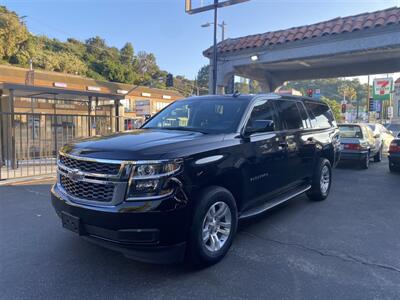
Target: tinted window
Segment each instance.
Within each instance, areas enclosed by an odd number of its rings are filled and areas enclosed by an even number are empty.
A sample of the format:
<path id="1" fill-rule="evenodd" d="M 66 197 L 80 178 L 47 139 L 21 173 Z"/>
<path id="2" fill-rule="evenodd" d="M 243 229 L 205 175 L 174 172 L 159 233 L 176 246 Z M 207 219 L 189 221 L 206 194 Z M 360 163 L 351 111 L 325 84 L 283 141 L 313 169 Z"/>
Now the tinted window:
<path id="1" fill-rule="evenodd" d="M 326 128 L 334 126 L 336 126 L 336 122 L 333 115 L 331 110 L 330 110 L 329 106 L 322 104 L 311 102 L 305 102 L 305 104 L 309 111 L 312 117 L 312 123 L 313 127 L 320 128 Z"/>
<path id="2" fill-rule="evenodd" d="M 213 99 L 197 98 L 177 101 L 167 107 L 146 123 L 142 128 L 157 128 L 177 130 L 185 130 L 198 131 L 208 133 L 223 133 L 234 132 L 238 126 L 248 102 L 238 99 L 231 99 L 221 98 Z"/>
<path id="3" fill-rule="evenodd" d="M 279 128 L 279 124 L 277 124 L 277 119 L 275 110 L 271 101 L 263 100 L 259 101 L 257 101 L 251 113 L 250 117 L 246 126 L 246 128 L 251 129 L 249 128 L 257 127 L 256 123 L 259 121 L 270 120 L 274 121 L 275 127 L 275 129 Z"/>
<path id="4" fill-rule="evenodd" d="M 289 101 L 279 100 L 277 101 L 276 101 L 279 113 L 280 118 L 282 121 L 282 123 L 286 125 L 286 129 L 300 129 L 305 128 L 296 102 L 294 101 Z"/>
<path id="5" fill-rule="evenodd" d="M 301 102 L 297 102 L 298 110 L 299 108 L 301 118 L 303 123 L 303 127 L 306 128 L 311 127 L 311 121 L 308 116 L 303 104 Z"/>

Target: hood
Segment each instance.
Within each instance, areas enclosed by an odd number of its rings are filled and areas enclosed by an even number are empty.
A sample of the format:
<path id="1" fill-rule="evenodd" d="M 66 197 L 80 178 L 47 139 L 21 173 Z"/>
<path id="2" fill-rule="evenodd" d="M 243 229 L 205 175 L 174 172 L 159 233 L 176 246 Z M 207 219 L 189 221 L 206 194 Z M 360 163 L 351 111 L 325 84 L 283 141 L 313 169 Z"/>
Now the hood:
<path id="1" fill-rule="evenodd" d="M 132 160 L 148 160 L 173 158 L 167 154 L 171 153 L 184 155 L 183 150 L 198 145 L 206 146 L 207 144 L 217 142 L 223 140 L 223 135 L 214 135 L 188 131 L 174 130 L 150 129 L 139 129 L 136 130 L 99 137 L 95 137 L 78 141 L 67 145 L 62 148 L 63 152 L 79 156 L 85 157 L 109 159 Z"/>

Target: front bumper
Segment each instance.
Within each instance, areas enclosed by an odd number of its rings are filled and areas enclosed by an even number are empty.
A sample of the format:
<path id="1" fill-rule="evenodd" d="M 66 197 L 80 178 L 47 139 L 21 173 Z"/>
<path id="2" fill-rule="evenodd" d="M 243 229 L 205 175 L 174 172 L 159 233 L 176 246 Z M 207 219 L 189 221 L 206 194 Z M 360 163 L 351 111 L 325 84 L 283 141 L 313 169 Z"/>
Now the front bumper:
<path id="1" fill-rule="evenodd" d="M 115 206 L 93 206 L 81 204 L 71 201 L 55 184 L 51 191 L 52 204 L 60 218 L 66 214 L 79 219 L 79 234 L 86 239 L 107 248 L 121 252 L 127 257 L 147 262 L 166 263 L 178 262 L 183 260 L 191 219 L 189 204 L 170 204 L 175 201 L 172 197 L 159 200 L 138 202 L 124 202 Z"/>
<path id="2" fill-rule="evenodd" d="M 350 151 L 342 150 L 340 157 L 340 160 L 343 161 L 350 161 L 348 160 L 360 161 L 365 160 L 368 154 L 368 151 Z"/>

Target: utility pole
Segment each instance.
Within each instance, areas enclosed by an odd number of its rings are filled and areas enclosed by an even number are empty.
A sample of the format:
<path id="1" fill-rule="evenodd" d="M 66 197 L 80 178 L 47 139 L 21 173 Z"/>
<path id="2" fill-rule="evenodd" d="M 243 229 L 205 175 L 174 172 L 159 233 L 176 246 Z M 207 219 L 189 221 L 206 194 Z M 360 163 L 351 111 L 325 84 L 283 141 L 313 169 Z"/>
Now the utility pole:
<path id="1" fill-rule="evenodd" d="M 218 16 L 218 8 L 246 2 L 250 0 L 214 0 L 212 4 L 203 6 L 205 5 L 201 0 L 200 7 L 194 8 L 192 5 L 192 0 L 185 0 L 185 9 L 186 13 L 190 14 L 194 14 L 210 10 L 214 10 L 214 40 L 213 45 L 212 68 L 213 66 L 212 73 L 212 94 L 217 94 L 217 38 Z"/>
<path id="2" fill-rule="evenodd" d="M 371 113 L 370 108 L 370 103 L 371 99 L 370 94 L 370 75 L 368 75 L 367 84 L 367 95 L 368 115 L 367 113 L 368 117 L 368 122 L 370 122 Z"/>
<path id="3" fill-rule="evenodd" d="M 217 14 L 218 10 L 218 0 L 214 0 L 214 32 L 213 51 L 213 67 L 212 90 L 212 94 L 217 94 L 217 36 L 218 16 Z"/>

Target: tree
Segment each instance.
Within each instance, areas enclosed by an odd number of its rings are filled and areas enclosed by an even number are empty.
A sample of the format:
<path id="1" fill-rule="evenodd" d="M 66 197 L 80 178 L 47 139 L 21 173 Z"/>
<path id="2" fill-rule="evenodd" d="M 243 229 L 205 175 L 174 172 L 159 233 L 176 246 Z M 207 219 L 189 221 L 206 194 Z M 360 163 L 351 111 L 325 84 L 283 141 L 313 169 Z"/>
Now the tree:
<path id="1" fill-rule="evenodd" d="M 133 65 L 132 64 L 134 60 L 134 49 L 131 43 L 129 42 L 125 44 L 123 48 L 121 48 L 120 53 L 120 59 L 122 64 L 131 65 Z"/>
<path id="2" fill-rule="evenodd" d="M 326 97 L 322 97 L 321 100 L 330 106 L 331 109 L 334 115 L 336 120 L 339 122 L 342 120 L 341 107 L 341 106 L 337 101 L 330 99 Z"/>
<path id="3" fill-rule="evenodd" d="M 0 5 L 0 59 L 7 60 L 20 51 L 24 44 L 29 38 L 29 33 L 26 27 L 16 13 L 8 11 L 6 7 Z"/>
<path id="4" fill-rule="evenodd" d="M 146 85 L 158 88 L 165 88 L 165 80 L 167 72 L 160 69 L 158 65 L 154 54 L 142 51 L 135 55 L 133 45 L 128 42 L 120 49 L 108 46 L 103 38 L 97 36 L 90 38 L 83 42 L 71 37 L 64 42 L 56 39 L 52 39 L 45 36 L 37 36 L 30 34 L 26 26 L 16 13 L 7 10 L 4 6 L 0 6 L 0 63 L 6 63 L 25 67 L 29 67 L 29 62 L 32 58 L 34 68 L 52 71 L 83 75 L 98 80 L 106 80 L 125 83 Z M 177 82 L 185 92 L 189 90 L 188 86 L 193 86 L 193 82 L 183 77 Z"/>
<path id="5" fill-rule="evenodd" d="M 208 87 L 210 75 L 210 65 L 205 65 L 198 71 L 197 78 L 197 86 L 200 95 L 208 94 L 209 86 Z"/>
<path id="6" fill-rule="evenodd" d="M 339 86 L 338 91 L 339 94 L 342 95 L 344 100 L 348 99 L 349 100 L 355 100 L 357 96 L 357 93 L 355 88 L 351 85 L 345 82 Z"/>

